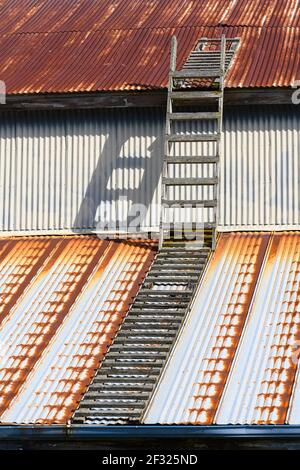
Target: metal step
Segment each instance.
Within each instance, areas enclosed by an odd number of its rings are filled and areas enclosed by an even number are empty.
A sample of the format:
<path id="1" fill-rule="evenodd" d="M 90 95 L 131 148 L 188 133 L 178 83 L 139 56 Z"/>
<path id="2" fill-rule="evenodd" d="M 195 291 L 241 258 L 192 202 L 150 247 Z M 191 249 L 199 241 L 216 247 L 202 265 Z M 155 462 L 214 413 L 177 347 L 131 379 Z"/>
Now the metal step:
<path id="1" fill-rule="evenodd" d="M 128 411 L 120 412 L 120 410 L 116 409 L 117 410 L 113 410 L 105 411 L 101 412 L 101 416 L 106 419 L 109 420 L 109 418 L 115 419 L 122 418 L 128 418 L 129 413 Z M 80 419 L 74 421 L 80 423 L 86 421 L 84 420 L 92 414 L 89 408 L 85 411 L 84 409 L 79 409 L 76 413 L 76 418 L 86 418 L 81 421 Z M 142 414 L 138 411 L 131 411 L 130 413 L 130 417 L 133 417 L 137 418 Z"/>
<path id="2" fill-rule="evenodd" d="M 103 365 L 101 369 L 103 375 L 110 375 L 114 376 L 115 375 L 119 377 L 121 375 L 127 376 L 132 375 L 143 375 L 148 374 L 150 368 L 152 374 L 160 372 L 160 368 L 157 364 L 151 363 L 147 364 L 141 365 L 142 364 L 129 366 L 124 367 L 124 365 L 112 365 L 114 364 Z"/>
<path id="3" fill-rule="evenodd" d="M 168 258 L 175 260 L 174 263 L 180 260 L 186 261 L 187 260 L 197 260 L 206 259 L 206 255 L 201 256 L 197 253 L 198 249 L 194 251 L 184 251 L 184 247 L 182 250 L 179 246 L 178 248 L 178 252 L 176 248 L 170 247 L 166 247 L 168 248 L 162 248 L 162 250 L 164 250 L 162 254 L 157 256 L 157 261 L 162 261 L 162 262 Z M 173 254 L 175 256 L 172 258 Z"/>
<path id="4" fill-rule="evenodd" d="M 187 296 L 192 293 L 192 291 L 185 289 L 187 290 L 180 290 L 170 289 L 166 290 L 154 289 L 150 289 L 144 288 L 143 285 L 138 295 L 142 298 L 146 296 L 149 298 L 149 302 L 150 301 L 154 300 L 151 298 L 154 296 L 161 296 L 172 297 L 170 300 L 174 297 L 178 297 Z M 163 299 L 163 300 L 168 302 L 168 299 Z"/>
<path id="5" fill-rule="evenodd" d="M 203 260 L 207 259 L 206 258 L 206 255 L 197 257 L 197 253 L 193 258 L 189 257 L 177 258 L 175 260 L 171 257 L 172 256 L 168 257 L 163 256 L 158 258 L 156 264 L 157 268 L 158 271 L 165 266 L 165 263 L 168 264 L 172 265 L 174 269 L 188 263 L 188 265 L 190 268 L 200 269 L 203 264 Z M 151 274 L 148 275 L 152 275 L 156 268 L 151 270 Z M 146 280 L 148 277 L 147 275 Z"/>
<path id="6" fill-rule="evenodd" d="M 197 268 L 198 270 L 199 265 L 193 265 L 181 263 L 181 264 L 170 263 L 168 260 L 164 265 L 160 265 L 157 269 L 152 269 L 150 274 L 146 277 L 146 282 L 148 282 L 148 276 L 152 276 L 155 273 L 160 274 L 169 273 L 177 275 L 176 274 L 176 273 L 180 275 L 182 270 L 186 271 L 189 274 L 197 273 Z"/>
<path id="7" fill-rule="evenodd" d="M 162 319 L 165 316 L 170 315 L 183 314 L 185 310 L 185 307 L 174 308 L 165 306 L 161 307 L 162 306 L 156 306 L 151 309 L 147 306 L 142 306 L 140 307 L 136 307 L 135 309 L 131 308 L 130 313 L 131 316 L 136 315 L 153 316 L 157 319 L 160 315 Z M 123 325 L 127 323 L 129 316 L 126 319 L 125 323 L 123 323 Z"/>
<path id="8" fill-rule="evenodd" d="M 180 309 L 173 308 L 171 311 L 164 314 L 160 312 L 150 312 L 146 313 L 132 312 L 130 310 L 130 319 L 134 322 L 140 322 L 148 320 L 149 321 L 162 322 L 166 322 L 173 321 L 175 322 L 180 321 L 185 312 L 184 308 L 182 312 Z M 127 317 L 125 322 L 123 323 L 122 328 L 126 325 L 129 324 L 129 317 Z M 131 321 L 130 324 L 132 324 Z"/>
<path id="9" fill-rule="evenodd" d="M 155 361 L 159 359 L 163 360 L 167 357 L 167 353 L 163 351 L 158 351 L 160 352 L 154 351 L 152 350 L 151 352 L 147 351 L 143 352 L 138 352 L 134 351 L 129 353 L 124 351 L 120 352 L 109 351 L 109 354 L 108 352 L 110 358 L 118 358 L 126 359 L 124 358 L 136 359 L 140 358 L 147 359 L 153 359 L 153 361 Z"/>
<path id="10" fill-rule="evenodd" d="M 162 361 L 152 361 L 154 360 L 147 362 L 146 363 L 144 359 L 140 359 L 135 361 L 129 361 L 127 360 L 122 362 L 122 361 L 115 359 L 111 360 L 106 360 L 105 363 L 106 366 L 110 366 L 115 367 L 116 365 L 120 366 L 122 365 L 130 367 L 136 366 L 137 367 L 141 366 L 148 365 L 152 367 L 154 364 L 157 368 L 158 367 L 162 366 L 164 362 Z"/>
<path id="11" fill-rule="evenodd" d="M 133 403 L 129 401 L 123 401 L 118 400 L 114 402 L 104 402 L 100 400 L 87 400 L 85 406 L 91 406 L 99 411 L 105 409 L 103 410 L 109 409 L 113 410 L 118 409 L 130 409 L 133 404 L 135 409 L 141 408 L 142 410 L 144 407 L 144 403 L 142 399 L 142 401 L 136 400 Z"/>
<path id="12" fill-rule="evenodd" d="M 148 334 L 148 333 L 153 335 L 154 333 L 159 332 L 159 334 L 163 333 L 172 332 L 177 328 L 177 323 L 170 326 L 169 321 L 163 324 L 151 323 L 144 323 L 138 324 L 136 320 L 134 323 L 130 323 L 122 328 L 124 334 L 123 336 L 127 335 L 127 331 L 134 333 Z M 133 362 L 132 363 L 126 362 L 127 363 L 120 362 L 116 363 L 119 365 L 123 365 L 127 366 L 134 365 L 138 366 L 139 365 L 148 364 L 141 361 L 139 363 Z M 112 363 L 106 361 L 106 365 Z"/>
<path id="13" fill-rule="evenodd" d="M 105 419 L 124 423 L 139 419 L 145 409 L 166 362 L 193 297 L 196 286 L 204 270 L 210 251 L 209 247 L 201 246 L 201 241 L 189 241 L 186 235 L 202 236 L 206 245 L 211 243 L 213 223 L 208 222 L 202 230 L 196 226 L 186 233 L 174 225 L 152 265 L 134 301 L 132 306 L 93 381 L 74 416 L 73 422 L 83 422 L 86 418 L 94 422 L 96 418 L 101 421 Z M 177 72 L 173 67 L 170 77 L 174 79 L 168 95 L 169 122 L 178 121 L 216 120 L 219 130 L 222 113 L 218 111 L 207 111 L 207 105 L 214 104 L 214 108 L 220 110 L 222 102 L 221 79 L 222 69 L 220 59 L 216 54 L 201 56 L 204 66 L 198 67 L 199 56 L 191 54 L 188 60 L 187 67 Z M 167 142 L 220 142 L 220 133 L 210 134 L 175 134 L 168 128 Z M 165 175 L 162 182 L 167 186 L 212 186 L 218 184 L 218 179 L 213 177 L 197 178 L 171 178 Z M 173 156 L 166 155 L 164 161 L 169 164 L 177 163 L 182 164 L 216 164 L 219 160 L 219 155 Z M 192 80 L 201 78 L 212 78 L 214 82 L 208 90 L 174 89 L 174 85 L 180 81 Z M 200 200 L 192 199 L 188 201 L 179 199 L 171 202 L 165 193 L 162 201 L 167 205 L 176 204 L 182 207 L 195 204 L 210 208 L 216 207 L 216 198 Z M 179 107 L 185 103 L 199 106 L 196 112 L 171 112 L 172 102 Z M 161 224 L 163 232 L 171 229 Z M 211 64 L 206 64 L 208 57 L 211 57 Z M 198 68 L 190 67 L 196 62 Z M 220 152 L 217 145 L 214 153 Z M 204 110 L 198 110 L 204 104 Z M 186 237 L 179 240 L 182 235 Z M 182 285 L 184 290 L 179 290 Z"/>
<path id="14" fill-rule="evenodd" d="M 140 390 L 137 391 L 131 390 L 126 391 L 121 391 L 112 393 L 110 392 L 109 394 L 104 392 L 94 391 L 95 392 L 90 391 L 88 395 L 92 398 L 100 399 L 98 400 L 107 399 L 126 400 L 134 398 L 141 399 L 147 399 L 149 395 L 149 392 L 143 392 Z"/>
<path id="15" fill-rule="evenodd" d="M 124 340 L 124 336 L 117 335 L 116 339 L 115 340 L 114 345 L 118 345 L 121 344 L 126 347 L 130 345 L 137 346 L 141 345 L 141 344 L 145 346 L 153 344 L 156 344 L 161 341 L 162 335 L 158 335 L 155 337 L 153 337 L 153 333 L 149 334 L 151 335 L 144 336 L 134 335 L 130 335 L 128 334 Z M 164 338 L 164 345 L 169 344 L 167 343 L 172 342 L 172 339 L 168 338 Z"/>
<path id="16" fill-rule="evenodd" d="M 152 312 L 140 314 L 130 312 L 130 320 L 133 320 L 129 324 L 129 320 L 126 319 L 126 322 L 122 325 L 122 329 L 125 325 L 134 325 L 136 321 L 137 322 L 141 322 L 145 320 L 150 319 L 157 322 L 176 322 L 181 321 L 182 317 L 183 314 L 184 316 L 184 312 L 177 311 L 175 308 L 171 313 L 160 314 L 158 313 Z M 140 316 L 143 315 L 142 317 Z"/>
<path id="17" fill-rule="evenodd" d="M 151 393 L 159 379 L 160 375 L 190 304 L 195 287 L 204 269 L 205 262 L 209 253 L 209 249 L 197 247 L 196 251 L 192 250 L 193 243 L 173 240 L 165 243 L 162 250 L 156 257 L 132 306 L 94 379 L 73 418 L 73 422 L 83 423 L 87 420 L 105 422 L 121 421 L 125 423 L 140 417 L 148 402 L 151 397 Z M 175 290 L 173 286 L 183 285 L 187 287 L 183 290 Z M 172 285 L 172 289 L 163 289 L 164 282 Z M 159 285 L 158 289 L 152 289 L 147 286 L 155 284 Z"/>
<path id="18" fill-rule="evenodd" d="M 159 345 L 155 346 L 155 348 L 152 346 L 142 344 L 140 345 L 129 345 L 123 344 L 122 347 L 122 351 L 130 350 L 134 352 L 135 351 L 161 351 L 168 352 L 169 350 L 169 346 L 165 345 Z M 110 349 L 110 351 L 114 351 L 119 350 L 120 346 L 116 344 L 117 345 L 113 344 Z"/>

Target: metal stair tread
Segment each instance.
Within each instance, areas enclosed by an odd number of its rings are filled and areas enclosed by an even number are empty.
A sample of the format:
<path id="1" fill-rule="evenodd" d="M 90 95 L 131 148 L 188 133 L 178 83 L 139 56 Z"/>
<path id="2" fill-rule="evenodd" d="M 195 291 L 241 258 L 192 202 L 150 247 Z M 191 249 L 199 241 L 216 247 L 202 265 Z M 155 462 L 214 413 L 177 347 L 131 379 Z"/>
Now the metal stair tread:
<path id="1" fill-rule="evenodd" d="M 134 408 L 141 408 L 143 409 L 145 405 L 144 403 L 137 400 L 132 402 L 121 401 L 109 403 L 104 403 L 100 401 L 96 400 L 86 400 L 86 402 L 85 406 L 90 406 L 94 408 L 100 409 L 104 409 L 108 411 L 108 409 L 114 410 L 121 409 L 129 409 L 133 407 L 134 405 Z"/>
<path id="2" fill-rule="evenodd" d="M 118 410 L 112 410 L 104 412 L 100 414 L 104 417 L 109 418 L 109 417 L 116 418 L 114 417 L 121 418 L 127 418 L 129 413 L 127 412 L 121 412 Z M 85 417 L 90 415 L 90 411 L 79 408 L 75 415 L 75 421 L 76 423 L 76 418 L 81 417 Z M 140 412 L 130 411 L 130 416 L 138 418 L 140 416 Z M 84 407 L 84 403 L 80 406 Z"/>
<path id="3" fill-rule="evenodd" d="M 186 296 L 192 294 L 193 291 L 188 289 L 183 290 L 167 289 L 166 290 L 162 289 L 150 289 L 144 288 L 142 287 L 140 291 L 140 295 L 149 295 L 154 296 L 158 295 L 163 296 L 182 296 L 182 295 Z"/>

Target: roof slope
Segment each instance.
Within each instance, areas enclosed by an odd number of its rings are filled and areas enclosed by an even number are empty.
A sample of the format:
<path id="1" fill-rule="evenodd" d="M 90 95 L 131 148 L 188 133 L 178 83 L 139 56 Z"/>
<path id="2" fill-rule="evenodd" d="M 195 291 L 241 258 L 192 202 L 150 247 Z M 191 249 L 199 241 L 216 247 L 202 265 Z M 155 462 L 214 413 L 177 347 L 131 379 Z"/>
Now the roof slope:
<path id="1" fill-rule="evenodd" d="M 0 8 L 0 79 L 5 80 L 8 94 L 59 92 L 83 92 L 103 90 L 123 90 L 158 89 L 167 85 L 170 39 L 173 34 L 177 35 L 179 43 L 179 65 L 183 63 L 199 38 L 203 36 L 218 37 L 223 33 L 230 37 L 241 37 L 241 43 L 234 63 L 227 77 L 226 87 L 267 87 L 290 86 L 300 74 L 299 54 L 300 32 L 299 0 L 200 0 L 95 0 L 2 0 Z"/>
<path id="2" fill-rule="evenodd" d="M 183 328 L 145 418 L 147 424 L 159 423 L 164 424 L 300 424 L 299 346 L 300 330 L 300 233 L 234 233 L 221 235 L 218 245 L 199 288 L 190 314 Z"/>
<path id="3" fill-rule="evenodd" d="M 153 244 L 146 242 L 131 242 L 103 241 L 91 236 L 73 236 L 69 237 L 31 237 L 0 239 L 0 289 L 1 305 L 0 330 L 0 422 L 31 423 L 66 423 L 72 414 L 95 373 L 121 324 L 154 256 Z"/>

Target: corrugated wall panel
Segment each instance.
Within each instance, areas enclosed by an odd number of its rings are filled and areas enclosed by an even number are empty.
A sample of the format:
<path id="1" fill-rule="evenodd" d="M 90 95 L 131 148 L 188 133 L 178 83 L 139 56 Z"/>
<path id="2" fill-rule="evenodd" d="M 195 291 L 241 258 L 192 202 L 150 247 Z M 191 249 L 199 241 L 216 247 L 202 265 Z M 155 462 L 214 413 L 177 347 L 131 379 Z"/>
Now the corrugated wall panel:
<path id="1" fill-rule="evenodd" d="M 103 222 L 108 222 L 111 229 L 115 229 L 117 220 L 120 230 L 125 230 L 142 203 L 146 208 L 140 219 L 142 230 L 158 230 L 160 193 L 160 179 L 162 159 L 165 110 L 158 108 L 148 109 L 132 109 L 4 113 L 0 114 L 0 232 L 33 233 L 103 229 Z M 269 106 L 263 109 L 238 107 L 225 109 L 224 136 L 224 158 L 221 164 L 220 230 L 255 229 L 277 229 L 300 228 L 299 172 L 300 168 L 300 119 L 297 106 Z M 203 170 L 189 164 L 186 175 L 199 176 L 211 174 L 207 165 Z M 190 144 L 189 153 L 197 155 L 197 144 Z M 194 133 L 201 129 L 195 122 L 190 130 Z M 177 144 L 176 153 L 183 152 L 183 144 Z M 196 188 L 189 188 L 190 194 L 196 198 Z M 211 143 L 207 150 L 208 154 L 212 154 Z M 201 209 L 196 218 L 201 218 Z M 174 196 L 179 197 L 178 191 Z"/>
<path id="2" fill-rule="evenodd" d="M 224 159 L 221 169 L 221 196 L 220 225 L 224 228 L 263 228 L 267 226 L 276 230 L 279 226 L 284 227 L 295 226 L 299 227 L 300 221 L 299 179 L 300 171 L 300 120 L 299 109 L 295 106 L 270 106 L 265 109 L 237 107 L 233 110 L 226 111 L 224 139 Z"/>
<path id="3" fill-rule="evenodd" d="M 160 186 L 162 135 L 164 128 L 164 113 L 159 109 L 151 109 L 146 112 L 142 110 L 119 110 L 63 112 L 36 112 L 4 113 L 0 115 L 0 232 L 49 231 L 67 231 L 81 229 L 101 229 L 102 225 L 98 226 L 99 221 L 119 222 L 120 226 L 126 228 L 130 207 L 134 204 L 144 204 L 148 212 L 142 216 L 142 226 L 148 228 L 158 226 L 158 214 L 157 205 L 160 200 Z"/>

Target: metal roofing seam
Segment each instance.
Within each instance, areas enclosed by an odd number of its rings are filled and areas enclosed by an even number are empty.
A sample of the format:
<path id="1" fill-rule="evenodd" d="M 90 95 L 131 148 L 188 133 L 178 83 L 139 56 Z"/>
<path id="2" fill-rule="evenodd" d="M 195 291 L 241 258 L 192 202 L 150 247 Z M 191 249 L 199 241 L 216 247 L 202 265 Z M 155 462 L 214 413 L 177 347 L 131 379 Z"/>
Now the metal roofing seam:
<path id="1" fill-rule="evenodd" d="M 300 424 L 300 370 L 299 366 L 300 308 L 299 296 L 300 288 L 300 232 L 264 233 L 253 234 L 234 233 L 222 234 L 205 276 L 200 286 L 190 315 L 182 329 L 167 366 L 146 413 L 144 420 L 145 424 L 215 424 L 219 426 L 228 425 L 267 425 Z M 237 344 L 231 358 L 231 363 L 226 366 L 234 340 Z M 251 299 L 247 303 L 245 295 L 250 295 Z M 241 320 L 244 314 L 244 320 L 238 324 L 235 319 Z M 240 236 L 244 241 L 239 243 Z"/>
<path id="2" fill-rule="evenodd" d="M 269 234 L 239 234 L 222 234 L 196 296 L 189 315 L 183 327 L 158 387 L 143 421 L 147 424 L 212 424 L 239 341 L 243 328 L 269 239 Z"/>
<path id="3" fill-rule="evenodd" d="M 245 424 L 286 424 L 287 416 L 296 370 L 296 363 L 292 361 L 293 349 L 299 329 L 300 320 L 298 302 L 299 282 L 300 238 L 298 233 L 281 234 L 274 235 L 255 298 L 247 323 L 243 339 L 216 418 L 216 423 Z"/>
<path id="4" fill-rule="evenodd" d="M 21 422 L 65 423 L 72 413 L 85 390 L 128 310 L 130 304 L 154 256 L 154 244 L 146 241 L 136 242 L 102 241 L 95 237 L 88 236 L 74 237 L 41 237 L 15 239 L 19 247 L 27 244 L 29 247 L 38 240 L 56 243 L 56 249 L 49 252 L 41 270 L 34 275 L 23 295 L 17 299 L 15 305 L 0 328 L 1 354 L 0 358 L 1 422 L 10 421 Z M 3 244 L 11 244 L 11 240 L 5 240 L 0 246 L 0 251 Z M 19 269 L 17 265 L 12 267 L 13 272 Z M 8 254 L 7 260 L 11 262 Z"/>
<path id="5" fill-rule="evenodd" d="M 260 0 L 178 0 L 135 1 L 137 2 L 125 0 L 112 2 L 111 0 L 104 1 L 82 0 L 75 3 L 71 1 L 48 1 L 40 0 L 34 9 L 30 9 L 31 3 L 6 0 L 1 6 L 2 14 L 7 20 L 0 25 L 0 30 L 13 32 L 22 31 L 34 32 L 45 31 L 55 31 L 65 29 L 87 30 L 104 29 L 109 30 L 118 28 L 129 29 L 137 25 L 141 28 L 153 27 L 159 23 L 163 27 L 191 26 L 196 22 L 205 26 L 214 26 L 222 24 L 233 26 L 281 26 L 285 25 L 295 26 L 300 24 L 297 14 L 298 0 L 265 0 L 262 4 Z M 27 15 L 24 15 L 27 3 Z"/>
<path id="6" fill-rule="evenodd" d="M 151 3 L 144 3 L 132 12 L 134 3 L 123 0 L 113 4 L 109 3 L 80 2 L 77 16 L 62 14 L 66 5 L 58 4 L 56 13 L 47 2 L 42 2 L 45 12 L 29 10 L 26 19 L 15 3 L 15 14 L 3 24 L 0 39 L 1 62 L 0 77 L 6 82 L 8 94 L 130 90 L 141 90 L 166 88 L 168 75 L 170 38 L 172 34 L 177 34 L 180 59 L 186 58 L 200 36 L 216 37 L 223 33 L 229 37 L 240 36 L 242 41 L 235 61 L 226 79 L 226 87 L 266 87 L 291 86 L 300 75 L 300 67 L 297 52 L 300 39 L 300 22 L 296 15 L 298 0 L 289 0 L 290 10 L 286 6 L 286 2 L 269 0 L 267 10 L 260 8 L 260 3 L 243 1 L 229 3 L 218 0 L 204 0 L 202 10 L 191 0 L 179 0 Z M 46 32 L 35 32 L 30 25 L 38 24 Z"/>

